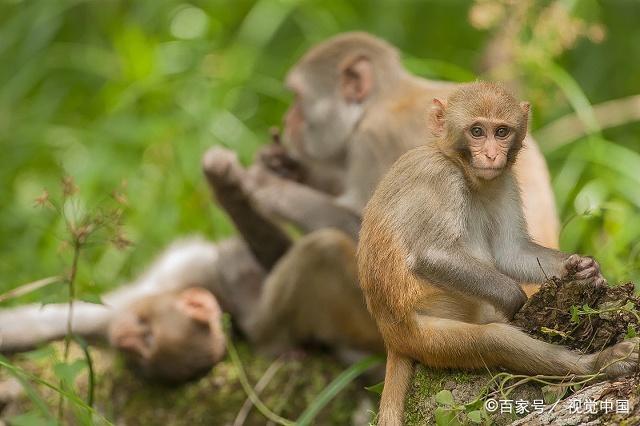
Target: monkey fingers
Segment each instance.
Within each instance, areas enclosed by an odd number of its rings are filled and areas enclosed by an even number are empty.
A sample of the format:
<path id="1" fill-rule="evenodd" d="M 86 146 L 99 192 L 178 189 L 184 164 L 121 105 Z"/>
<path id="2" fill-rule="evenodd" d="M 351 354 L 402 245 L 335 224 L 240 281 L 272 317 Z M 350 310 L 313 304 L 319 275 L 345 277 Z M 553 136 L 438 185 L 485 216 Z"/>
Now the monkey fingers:
<path id="1" fill-rule="evenodd" d="M 259 152 L 257 158 L 265 167 L 274 173 L 285 179 L 292 180 L 298 182 L 303 182 L 305 175 L 305 171 L 302 165 L 288 154 L 283 146 L 279 144 L 273 143 L 262 148 Z"/>
<path id="2" fill-rule="evenodd" d="M 568 276 L 574 278 L 575 280 L 589 283 L 593 283 L 597 287 L 607 285 L 606 279 L 602 276 L 598 262 L 594 259 L 592 257 L 573 254 L 565 262 L 565 267 Z"/>
<path id="3" fill-rule="evenodd" d="M 618 343 L 606 349 L 599 353 L 591 355 L 595 358 L 594 363 L 595 370 L 604 372 L 607 376 L 611 378 L 628 375 L 634 372 L 638 371 L 638 366 L 639 356 L 638 352 L 640 341 L 639 337 L 635 337 Z"/>

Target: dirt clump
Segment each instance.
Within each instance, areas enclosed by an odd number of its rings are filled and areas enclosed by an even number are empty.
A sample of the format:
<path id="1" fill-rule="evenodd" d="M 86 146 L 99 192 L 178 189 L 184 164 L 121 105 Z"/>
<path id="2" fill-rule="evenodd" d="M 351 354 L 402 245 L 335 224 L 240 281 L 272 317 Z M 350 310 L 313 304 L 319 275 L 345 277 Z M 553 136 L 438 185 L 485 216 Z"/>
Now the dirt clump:
<path id="1" fill-rule="evenodd" d="M 540 290 L 529 299 L 514 318 L 513 323 L 535 337 L 551 343 L 561 344 L 586 353 L 597 352 L 622 340 L 626 337 L 635 337 L 640 317 L 635 308 L 640 305 L 640 298 L 634 294 L 634 285 L 629 283 L 611 287 L 607 286 L 599 287 L 584 283 L 551 278 L 541 286 Z"/>

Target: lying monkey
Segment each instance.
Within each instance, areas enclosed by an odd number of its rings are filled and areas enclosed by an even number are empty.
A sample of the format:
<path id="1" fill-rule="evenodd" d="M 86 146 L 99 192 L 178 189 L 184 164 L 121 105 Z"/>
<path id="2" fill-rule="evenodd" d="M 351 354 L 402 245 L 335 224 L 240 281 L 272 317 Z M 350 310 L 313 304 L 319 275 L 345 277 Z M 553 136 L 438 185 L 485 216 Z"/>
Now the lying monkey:
<path id="1" fill-rule="evenodd" d="M 228 312 L 239 330 L 260 347 L 273 352 L 279 352 L 303 343 L 316 343 L 344 353 L 361 352 L 383 352 L 382 342 L 374 323 L 367 311 L 356 283 L 355 246 L 350 238 L 336 230 L 322 230 L 299 240 L 294 248 L 280 260 L 273 273 L 278 277 L 287 276 L 287 280 L 265 278 L 265 271 L 242 241 L 233 238 L 214 244 L 201 239 L 190 239 L 175 243 L 135 282 L 103 296 L 104 306 L 77 301 L 74 305 L 73 332 L 94 339 L 106 339 L 126 355 L 134 369 L 145 377 L 170 382 L 179 382 L 195 378 L 206 372 L 221 359 L 225 351 L 225 339 L 221 325 L 221 311 Z M 63 304 L 30 305 L 0 310 L 0 352 L 28 350 L 40 343 L 60 338 L 66 334 L 68 306 Z M 317 270 L 315 276 L 299 276 L 298 271 Z M 300 258 L 310 263 L 301 265 Z M 302 250 L 307 256 L 299 256 Z"/>
<path id="2" fill-rule="evenodd" d="M 445 100 L 434 99 L 430 119 L 432 143 L 409 151 L 397 161 L 379 185 L 365 210 L 357 257 L 361 287 L 384 340 L 388 356 L 379 416 L 381 425 L 402 425 L 404 402 L 414 359 L 431 367 L 476 369 L 490 367 L 504 367 L 514 372 L 546 375 L 585 374 L 601 371 L 611 376 L 625 375 L 635 370 L 638 359 L 638 339 L 622 342 L 598 354 L 585 355 L 534 339 L 507 323 L 527 299 L 520 282 L 542 282 L 547 274 L 559 277 L 569 276 L 601 286 L 607 284 L 593 258 L 567 254 L 535 244 L 526 231 L 519 191 L 511 170 L 527 132 L 529 103 L 519 103 L 499 84 L 475 83 L 460 87 Z"/>

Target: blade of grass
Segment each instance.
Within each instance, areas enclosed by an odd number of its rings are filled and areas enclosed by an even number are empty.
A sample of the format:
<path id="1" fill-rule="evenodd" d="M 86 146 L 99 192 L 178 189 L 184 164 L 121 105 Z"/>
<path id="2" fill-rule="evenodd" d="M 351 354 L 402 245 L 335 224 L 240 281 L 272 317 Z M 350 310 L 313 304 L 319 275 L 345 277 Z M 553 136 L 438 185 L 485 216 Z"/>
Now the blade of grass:
<path id="1" fill-rule="evenodd" d="M 588 134 L 593 135 L 599 135 L 601 129 L 599 125 L 592 107 L 588 99 L 574 78 L 565 70 L 553 61 L 549 61 L 540 67 L 541 71 L 545 74 L 560 88 L 575 111 L 579 119 L 585 124 Z"/>
<path id="2" fill-rule="evenodd" d="M 14 365 L 4 356 L 0 355 L 0 366 L 5 368 L 13 375 L 21 375 L 31 381 L 49 388 L 59 394 L 65 397 L 75 405 L 86 410 L 103 422 L 108 425 L 113 425 L 110 421 L 103 416 L 94 409 L 86 404 L 81 398 L 53 384 L 26 371 L 21 368 Z"/>
<path id="3" fill-rule="evenodd" d="M 357 377 L 371 368 L 382 363 L 384 358 L 376 355 L 372 355 L 363 359 L 347 368 L 326 387 L 322 391 L 305 410 L 296 421 L 296 425 L 300 426 L 309 425 L 320 411 L 342 390 Z"/>
<path id="4" fill-rule="evenodd" d="M 0 295 L 0 302 L 27 294 L 48 285 L 62 281 L 64 278 L 57 276 L 52 276 L 29 283 L 21 285 L 11 290 Z"/>
<path id="5" fill-rule="evenodd" d="M 93 360 L 90 353 L 88 344 L 85 339 L 73 333 L 72 337 L 81 348 L 83 352 L 87 364 L 88 372 L 88 380 L 87 403 L 88 406 L 93 407 L 94 398 L 95 390 L 95 373 L 93 364 Z"/>
<path id="6" fill-rule="evenodd" d="M 30 401 L 34 404 L 38 411 L 48 420 L 55 422 L 56 418 L 50 410 L 44 400 L 40 396 L 36 390 L 25 377 L 18 368 L 13 368 L 8 359 L 1 355 L 0 356 L 0 365 L 6 368 L 9 374 L 16 378 L 20 383 Z"/>
<path id="7" fill-rule="evenodd" d="M 295 423 L 285 418 L 278 415 L 268 408 L 261 400 L 249 382 L 236 348 L 230 335 L 230 321 L 228 316 L 225 316 L 224 320 L 224 326 L 226 337 L 228 354 L 237 372 L 240 383 L 248 397 L 261 414 L 274 423 L 286 426 L 294 426 Z"/>

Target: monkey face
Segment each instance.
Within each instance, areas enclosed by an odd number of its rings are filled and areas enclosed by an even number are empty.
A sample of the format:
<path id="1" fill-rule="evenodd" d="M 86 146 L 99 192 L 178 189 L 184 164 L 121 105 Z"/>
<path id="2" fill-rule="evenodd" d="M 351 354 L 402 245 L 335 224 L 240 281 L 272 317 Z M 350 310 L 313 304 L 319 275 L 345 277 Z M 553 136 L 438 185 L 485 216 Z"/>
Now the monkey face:
<path id="1" fill-rule="evenodd" d="M 372 90 L 373 82 L 373 71 L 371 62 L 365 57 L 360 56 L 342 62 L 332 63 L 327 58 L 325 66 L 320 67 L 317 62 L 312 64 L 304 61 L 293 68 L 287 77 L 286 86 L 296 96 L 285 118 L 284 144 L 287 148 L 303 157 L 319 161 L 336 160 L 346 155 L 347 143 L 364 112 L 364 105 Z"/>
<path id="2" fill-rule="evenodd" d="M 509 152 L 517 145 L 516 136 L 516 131 L 513 126 L 503 121 L 479 118 L 463 130 L 461 137 L 464 138 L 464 144 L 467 148 L 471 168 L 476 177 L 487 180 L 491 180 L 500 175 L 508 164 Z"/>
<path id="3" fill-rule="evenodd" d="M 491 180 L 502 174 L 504 170 L 513 164 L 526 136 L 529 110 L 529 103 L 518 103 L 513 96 L 500 85 L 482 82 L 477 84 L 464 86 L 456 91 L 445 101 L 434 99 L 431 115 L 431 129 L 434 136 L 438 139 L 440 147 L 446 155 L 459 159 L 464 172 L 474 180 Z"/>
<path id="4" fill-rule="evenodd" d="M 121 351 L 134 371 L 146 378 L 175 383 L 193 379 L 209 371 L 212 366 L 222 358 L 225 348 L 225 341 L 221 326 L 221 311 L 214 297 L 206 290 L 199 288 L 191 288 L 178 293 L 173 292 L 146 297 L 138 301 L 122 312 L 111 325 L 109 335 L 112 345 Z"/>

